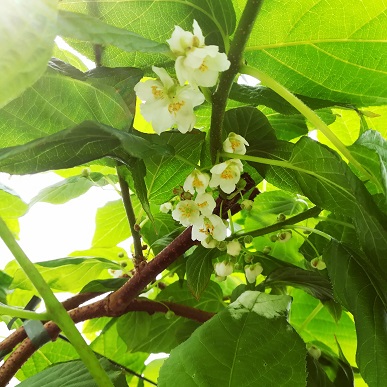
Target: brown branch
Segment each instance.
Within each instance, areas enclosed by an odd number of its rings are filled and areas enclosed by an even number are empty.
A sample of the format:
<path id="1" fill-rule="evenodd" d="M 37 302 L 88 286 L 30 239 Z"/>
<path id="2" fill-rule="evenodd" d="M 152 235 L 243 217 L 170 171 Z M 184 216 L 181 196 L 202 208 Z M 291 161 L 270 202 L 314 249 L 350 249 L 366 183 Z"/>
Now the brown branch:
<path id="1" fill-rule="evenodd" d="M 7 353 L 12 350 L 15 346 L 23 341 L 27 336 L 25 332 L 24 327 L 20 327 L 17 329 L 0 343 L 0 352 L 3 352 Z M 104 293 L 93 293 L 89 292 L 85 293 L 78 294 L 62 302 L 62 304 L 66 310 L 70 310 L 76 308 L 80 305 L 89 300 L 100 295 Z"/>
<path id="2" fill-rule="evenodd" d="M 128 304 L 122 314 L 133 311 L 143 311 L 152 314 L 157 312 L 166 313 L 171 310 L 178 316 L 183 317 L 202 323 L 214 316 L 214 313 L 208 312 L 187 306 L 170 302 L 160 302 L 152 301 L 144 298 L 140 298 L 134 300 Z M 16 373 L 28 359 L 37 349 L 32 343 L 30 339 L 26 338 L 23 342 L 9 357 L 0 369 L 0 387 L 5 387 Z M 74 309 L 68 313 L 73 320 L 75 324 L 89 319 L 107 316 L 106 311 L 103 307 L 103 302 L 95 302 L 95 303 Z M 60 329 L 53 321 L 45 323 L 44 327 L 53 341 L 59 336 Z"/>

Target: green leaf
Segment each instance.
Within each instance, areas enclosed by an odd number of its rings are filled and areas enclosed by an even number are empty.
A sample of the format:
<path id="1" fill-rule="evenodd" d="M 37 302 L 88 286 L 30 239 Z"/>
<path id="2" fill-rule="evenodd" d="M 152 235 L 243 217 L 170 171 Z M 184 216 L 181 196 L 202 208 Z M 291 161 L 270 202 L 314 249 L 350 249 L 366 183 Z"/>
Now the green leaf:
<path id="1" fill-rule="evenodd" d="M 157 313 L 150 315 L 144 312 L 130 312 L 116 320 L 116 328 L 112 326 L 109 330 L 117 329 L 118 334 L 125 342 L 129 352 L 149 352 L 153 353 L 164 352 L 168 352 L 185 340 L 190 337 L 193 331 L 199 327 L 199 323 L 191 320 L 176 316 L 167 319 L 164 313 Z M 202 310 L 210 312 L 220 312 L 224 307 L 222 299 L 222 291 L 217 283 L 211 282 L 203 294 L 199 302 L 194 298 L 188 288 L 186 281 L 175 282 L 160 292 L 155 300 L 161 303 L 164 301 L 171 301 L 175 303 L 190 306 Z M 132 330 L 127 328 L 132 326 Z"/>
<path id="2" fill-rule="evenodd" d="M 191 337 L 173 351 L 160 370 L 158 385 L 164 387 L 173 385 L 222 387 L 227 386 L 244 386 L 259 385 L 263 387 L 272 386 L 275 379 L 276 385 L 285 386 L 306 385 L 306 370 L 305 359 L 306 351 L 304 343 L 288 324 L 283 316 L 290 300 L 290 296 L 275 296 L 257 292 L 245 292 L 225 310 L 219 313 L 195 331 Z"/>
<path id="3" fill-rule="evenodd" d="M 299 113 L 295 108 L 279 95 L 272 90 L 264 86 L 259 85 L 255 86 L 242 85 L 235 83 L 233 83 L 230 93 L 229 98 L 247 104 L 255 106 L 263 105 L 274 110 L 279 113 L 286 115 L 293 115 Z M 299 95 L 296 96 L 300 99 L 313 110 L 328 107 L 335 105 L 335 102 L 317 99 Z"/>
<path id="4" fill-rule="evenodd" d="M 130 31 L 152 41 L 161 42 L 160 47 L 171 37 L 175 24 L 186 30 L 192 31 L 192 23 L 195 18 L 201 27 L 206 38 L 206 44 L 216 44 L 222 47 L 227 44 L 228 36 L 232 34 L 235 27 L 235 14 L 231 0 L 198 0 L 174 2 L 152 3 L 142 0 L 134 2 L 118 2 L 111 0 L 96 3 L 93 7 L 86 3 L 75 3 L 70 0 L 65 0 L 60 2 L 60 8 L 63 10 L 92 15 L 102 21 L 98 24 L 98 28 L 108 26 L 112 32 L 112 26 Z M 104 66 L 115 67 L 130 64 L 137 67 L 149 67 L 154 64 L 162 65 L 172 60 L 166 56 L 135 52 L 131 53 L 123 51 L 121 47 L 107 46 L 104 50 L 102 59 Z M 93 48 L 91 44 L 70 39 L 69 44 L 90 58 L 94 57 Z M 121 37 L 114 37 L 114 40 L 121 41 Z"/>
<path id="5" fill-rule="evenodd" d="M 198 245 L 192 254 L 188 256 L 186 263 L 186 268 L 187 280 L 188 286 L 195 298 L 200 299 L 203 292 L 206 288 L 210 280 L 211 275 L 214 270 L 212 260 L 217 257 L 223 254 L 222 252 L 215 248 L 213 249 L 207 249 L 200 245 Z"/>
<path id="6" fill-rule="evenodd" d="M 97 210 L 96 219 L 96 228 L 92 242 L 93 247 L 114 247 L 120 242 L 128 238 L 131 234 L 128 221 L 124 207 L 121 198 L 120 200 L 112 201 Z M 134 203 L 135 213 L 137 212 L 136 208 L 139 209 L 139 204 Z"/>
<path id="7" fill-rule="evenodd" d="M 370 0 L 355 3 L 350 0 L 332 3 L 328 0 L 319 1 L 307 0 L 300 3 L 287 0 L 279 2 L 264 2 L 257 22 L 246 47 L 246 58 L 249 65 L 256 66 L 268 74 L 293 92 L 312 97 L 347 103 L 367 105 L 381 105 L 387 102 L 387 91 L 384 86 L 387 82 L 386 66 L 386 48 L 383 42 L 387 36 L 384 27 L 387 21 L 387 4 Z M 284 21 L 284 9 L 287 15 Z M 341 15 L 346 15 L 345 20 Z M 277 20 L 283 20 L 280 24 Z M 375 60 L 376 54 L 379 60 Z"/>
<path id="8" fill-rule="evenodd" d="M 67 341 L 59 339 L 53 342 L 49 342 L 35 352 L 20 369 L 16 375 L 19 380 L 22 381 L 40 372 L 56 363 L 62 363 L 80 358 L 73 346 L 69 343 Z"/>
<path id="9" fill-rule="evenodd" d="M 91 120 L 119 129 L 128 128 L 132 120 L 133 116 L 124 100 L 114 87 L 98 84 L 94 85 L 86 81 L 83 73 L 67 64 L 69 70 L 75 78 L 63 74 L 63 66 L 58 66 L 57 62 L 52 62 L 46 72 L 34 85 L 29 88 L 19 97 L 0 110 L 0 131 L 2 138 L 1 146 L 6 147 L 23 144 L 38 138 L 46 136 L 77 125 L 86 120 Z"/>
<path id="10" fill-rule="evenodd" d="M 79 125 L 30 142 L 23 145 L 0 149 L 0 170 L 13 174 L 30 174 L 55 169 L 69 168 L 108 156 L 130 163 L 133 157 L 146 157 L 159 151 L 165 153 L 166 149 L 158 145 L 156 146 L 141 137 L 118 130 L 102 124 L 90 121 L 86 121 Z"/>
<path id="11" fill-rule="evenodd" d="M 308 374 L 307 377 L 307 387 L 334 387 L 333 382 L 329 378 L 320 364 L 316 359 L 309 355 L 307 355 L 307 370 Z"/>
<path id="12" fill-rule="evenodd" d="M 387 311 L 377 291 L 373 285 L 366 271 L 359 265 L 354 253 L 350 250 L 337 242 L 332 241 L 324 255 L 324 260 L 326 261 L 329 275 L 333 284 L 334 293 L 336 298 L 353 314 L 357 332 L 358 344 L 356 358 L 362 376 L 370 387 L 382 386 L 387 376 L 387 368 L 384 366 L 387 362 L 387 336 L 386 325 Z"/>
<path id="13" fill-rule="evenodd" d="M 120 269 L 119 265 L 111 261 L 101 258 L 63 258 L 54 260 L 35 263 L 36 267 L 42 275 L 44 279 L 53 291 L 66 291 L 74 293 L 78 292 L 88 283 L 94 279 L 98 279 L 111 278 L 107 269 Z M 36 290 L 35 289 L 25 274 L 19 267 L 15 272 L 13 280 L 10 288 L 13 289 Z M 9 264 L 6 271 L 10 270 Z"/>
<path id="14" fill-rule="evenodd" d="M 292 296 L 293 300 L 289 318 L 290 323 L 298 332 L 305 342 L 321 342 L 330 349 L 332 353 L 338 355 L 338 349 L 336 339 L 340 342 L 343 351 L 352 366 L 356 365 L 355 357 L 356 351 L 356 345 L 357 341 L 355 327 L 352 317 L 347 312 L 343 312 L 339 321 L 335 320 L 326 307 L 321 308 L 321 302 L 302 290 L 298 289 L 291 289 L 290 295 Z"/>
<path id="15" fill-rule="evenodd" d="M 22 387 L 39 387 L 43 386 L 48 387 L 62 386 L 77 387 L 95 387 L 96 383 L 91 377 L 88 371 L 82 361 L 76 360 L 60 364 L 57 364 L 33 376 L 18 385 Z M 123 387 L 127 386 L 124 373 L 121 368 L 111 363 L 105 359 L 101 359 L 100 363 L 107 373 L 110 379 L 116 387 Z"/>
<path id="16" fill-rule="evenodd" d="M 262 285 L 266 287 L 290 285 L 294 287 L 297 287 L 302 289 L 313 296 L 323 301 L 332 300 L 333 296 L 331 284 L 328 279 L 324 277 L 316 271 L 309 271 L 296 267 L 282 267 L 271 272 Z"/>
<path id="17" fill-rule="evenodd" d="M 169 47 L 164 43 L 162 44 L 145 38 L 139 35 L 124 29 L 118 28 L 103 22 L 97 18 L 82 14 L 64 11 L 60 11 L 58 17 L 58 24 L 59 30 L 58 34 L 64 37 L 68 37 L 92 43 L 106 46 L 113 45 L 125 51 L 132 52 L 169 53 Z"/>
<path id="18" fill-rule="evenodd" d="M 12 277 L 5 273 L 4 271 L 0 270 L 0 302 L 4 304 L 7 304 L 6 297 L 7 299 L 7 292 L 9 287 L 12 282 Z"/>
<path id="19" fill-rule="evenodd" d="M 118 289 L 125 284 L 128 280 L 128 278 L 110 278 L 108 279 L 94 280 L 88 283 L 81 289 L 80 293 L 97 292 L 108 292 L 113 291 Z"/>
<path id="20" fill-rule="evenodd" d="M 28 206 L 17 194 L 7 187 L 1 184 L 0 185 L 0 217 L 5 221 L 7 225 L 14 234 L 18 236 L 19 230 L 20 231 L 18 218 L 24 215 L 28 211 Z"/>
<path id="21" fill-rule="evenodd" d="M 110 183 L 110 182 L 106 180 L 103 174 L 96 172 L 92 172 L 89 174 L 70 177 L 43 189 L 33 198 L 29 204 L 31 206 L 38 202 L 45 202 L 53 204 L 63 204 L 86 193 L 93 186 L 101 187 Z M 111 181 L 117 180 L 115 176 L 111 175 L 109 177 Z"/>
<path id="22" fill-rule="evenodd" d="M 19 95 L 27 88 L 34 84 L 44 72 L 54 46 L 54 39 L 56 35 L 56 20 L 57 14 L 56 3 L 50 0 L 30 0 L 21 6 L 12 0 L 3 0 L 0 5 L 0 35 L 2 38 L 2 43 L 0 47 L 0 71 L 1 75 L 0 82 L 0 108 L 7 104 Z"/>
<path id="23" fill-rule="evenodd" d="M 170 146 L 174 149 L 174 154 L 178 157 L 154 154 L 153 156 L 144 159 L 147 173 L 145 180 L 147 185 L 149 201 L 154 204 L 161 204 L 169 200 L 173 195 L 174 188 L 183 184 L 187 176 L 191 173 L 194 168 L 191 164 L 196 164 L 199 160 L 203 141 L 205 137 L 205 133 L 196 130 L 185 134 L 174 132 L 165 132 L 160 135 L 144 135 L 153 143 L 155 147 L 159 146 L 163 148 Z M 181 158 L 187 159 L 188 162 L 181 161 Z"/>

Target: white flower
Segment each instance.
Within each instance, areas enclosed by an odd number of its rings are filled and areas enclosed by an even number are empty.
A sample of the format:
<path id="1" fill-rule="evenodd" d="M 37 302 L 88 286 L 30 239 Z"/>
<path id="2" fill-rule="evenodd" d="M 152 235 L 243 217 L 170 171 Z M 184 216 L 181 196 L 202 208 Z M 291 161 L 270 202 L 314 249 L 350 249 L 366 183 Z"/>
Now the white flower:
<path id="1" fill-rule="evenodd" d="M 108 273 L 114 278 L 119 278 L 124 274 L 123 270 L 120 270 L 108 269 Z"/>
<path id="2" fill-rule="evenodd" d="M 212 177 L 209 184 L 210 187 L 215 187 L 219 186 L 224 192 L 228 194 L 234 191 L 236 187 L 236 185 L 240 179 L 240 175 L 243 169 L 243 165 L 239 159 L 231 159 L 219 164 L 217 164 L 212 167 L 210 171 L 212 173 Z"/>
<path id="3" fill-rule="evenodd" d="M 210 248 L 217 244 L 212 240 L 221 241 L 225 239 L 227 235 L 227 228 L 220 217 L 214 214 L 207 216 L 200 216 L 200 221 L 194 224 L 192 228 L 192 240 L 196 240 L 201 241 L 203 246 Z"/>
<path id="4" fill-rule="evenodd" d="M 185 133 L 193 129 L 196 119 L 193 108 L 203 103 L 205 99 L 202 93 L 189 85 L 179 86 L 168 74 L 164 68 L 152 67 L 153 71 L 159 76 L 160 80 L 148 80 L 144 82 L 139 82 L 134 88 L 138 97 L 145 102 L 141 106 L 141 113 L 147 121 L 152 123 L 153 129 L 159 134 L 176 125 L 180 132 Z"/>
<path id="5" fill-rule="evenodd" d="M 287 230 L 289 231 L 280 232 L 282 233 L 277 234 L 278 242 L 282 243 L 286 243 L 287 242 L 292 238 L 292 234 L 291 230 Z"/>
<path id="6" fill-rule="evenodd" d="M 216 84 L 219 72 L 227 70 L 231 64 L 224 53 L 219 53 L 219 47 L 214 45 L 206 46 L 203 34 L 196 20 L 193 21 L 193 34 L 177 26 L 172 34 L 171 38 L 167 41 L 172 51 L 177 57 L 175 67 L 177 78 L 182 86 L 187 81 L 191 84 L 197 86 L 211 87 Z"/>
<path id="7" fill-rule="evenodd" d="M 257 264 L 250 265 L 246 265 L 244 269 L 245 271 L 246 278 L 249 283 L 255 283 L 257 277 L 263 270 L 262 265 L 259 263 L 255 263 Z"/>
<path id="8" fill-rule="evenodd" d="M 194 201 L 190 200 L 183 200 L 177 204 L 176 208 L 172 212 L 172 216 L 175 220 L 180 222 L 183 226 L 189 226 L 193 224 L 200 223 L 201 219 L 200 218 L 200 212 L 198 207 Z"/>
<path id="9" fill-rule="evenodd" d="M 164 213 L 166 213 L 170 212 L 173 208 L 172 203 L 168 202 L 161 204 L 160 207 L 160 211 Z"/>
<path id="10" fill-rule="evenodd" d="M 233 132 L 230 132 L 227 138 L 223 143 L 223 150 L 226 152 L 244 155 L 246 152 L 246 145 L 248 146 L 249 144 L 243 137 Z"/>
<path id="11" fill-rule="evenodd" d="M 232 256 L 237 256 L 239 255 L 242 248 L 241 244 L 236 239 L 227 243 L 227 254 L 231 255 Z"/>
<path id="12" fill-rule="evenodd" d="M 206 189 L 208 186 L 210 178 L 208 174 L 207 173 L 203 173 L 197 170 L 194 170 L 186 179 L 183 186 L 184 191 L 187 191 L 194 195 L 195 191 L 196 190 L 200 195 L 200 193 L 204 193 Z"/>
<path id="13" fill-rule="evenodd" d="M 318 257 L 313 259 L 312 259 L 310 263 L 311 263 L 312 267 L 313 267 L 319 270 L 324 270 L 326 268 L 326 264 L 325 263 L 321 258 L 322 257 Z"/>
<path id="14" fill-rule="evenodd" d="M 207 216 L 211 215 L 216 206 L 216 203 L 212 195 L 208 193 L 202 193 L 198 194 L 195 200 L 195 202 L 198 206 L 202 215 Z"/>
<path id="15" fill-rule="evenodd" d="M 225 277 L 233 273 L 234 266 L 231 262 L 223 261 L 224 262 L 219 262 L 215 263 L 214 268 L 216 275 L 220 277 Z"/>

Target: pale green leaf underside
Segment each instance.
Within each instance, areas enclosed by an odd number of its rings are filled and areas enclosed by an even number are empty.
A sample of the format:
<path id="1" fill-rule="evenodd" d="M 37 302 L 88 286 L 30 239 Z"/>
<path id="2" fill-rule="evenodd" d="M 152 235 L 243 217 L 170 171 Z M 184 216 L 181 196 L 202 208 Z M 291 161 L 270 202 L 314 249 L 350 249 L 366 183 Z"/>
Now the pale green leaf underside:
<path id="1" fill-rule="evenodd" d="M 380 105 L 387 102 L 387 93 L 385 85 L 387 84 L 387 31 L 385 27 L 387 22 L 387 4 L 383 1 L 366 0 L 362 1 L 342 0 L 334 2 L 327 0 L 305 0 L 301 2 L 275 0 L 263 2 L 263 6 L 247 46 L 247 58 L 249 65 L 256 66 L 296 93 L 341 102 L 350 102 L 362 105 Z"/>
<path id="2" fill-rule="evenodd" d="M 56 6 L 56 2 L 49 0 L 29 0 L 22 3 L 11 0 L 2 0 L 0 6 L 0 34 L 1 38 L 0 51 L 0 108 L 16 97 L 28 87 L 32 85 L 44 72 L 48 61 L 51 55 L 54 44 L 54 40 L 56 33 L 56 19 L 57 13 Z"/>

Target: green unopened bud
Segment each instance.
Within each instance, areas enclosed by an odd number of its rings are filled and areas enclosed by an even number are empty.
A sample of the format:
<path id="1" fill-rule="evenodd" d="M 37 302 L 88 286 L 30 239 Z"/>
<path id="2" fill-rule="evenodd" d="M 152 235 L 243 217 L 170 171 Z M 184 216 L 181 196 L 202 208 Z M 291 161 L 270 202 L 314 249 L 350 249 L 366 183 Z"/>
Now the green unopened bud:
<path id="1" fill-rule="evenodd" d="M 184 192 L 181 196 L 183 200 L 191 200 L 193 196 L 190 192 Z"/>
<path id="2" fill-rule="evenodd" d="M 121 261 L 120 266 L 123 268 L 127 267 L 127 262 L 122 262 Z"/>
<path id="3" fill-rule="evenodd" d="M 264 255 L 265 254 L 269 254 L 271 251 L 271 247 L 269 246 L 265 246 L 262 251 Z"/>
<path id="4" fill-rule="evenodd" d="M 241 208 L 247 211 L 250 211 L 252 209 L 253 205 L 253 201 L 251 200 L 246 199 L 241 202 Z"/>
<path id="5" fill-rule="evenodd" d="M 168 320 L 174 317 L 175 315 L 175 313 L 173 311 L 169 310 L 168 310 L 165 315 L 165 318 Z"/>
<path id="6" fill-rule="evenodd" d="M 318 360 L 320 358 L 321 354 L 321 350 L 317 347 L 315 345 L 312 345 L 308 346 L 308 352 L 314 359 Z"/>
<path id="7" fill-rule="evenodd" d="M 282 232 L 278 234 L 277 235 L 278 241 L 282 243 L 286 243 L 287 242 L 291 239 L 292 235 L 292 232 L 289 230 Z"/>
<path id="8" fill-rule="evenodd" d="M 282 222 L 286 220 L 286 218 L 285 214 L 281 213 L 277 216 L 277 221 L 280 222 Z"/>
<path id="9" fill-rule="evenodd" d="M 241 269 L 241 265 L 239 263 L 235 263 L 237 264 L 234 264 L 234 269 L 237 270 Z"/>
<path id="10" fill-rule="evenodd" d="M 324 270 L 326 268 L 326 264 L 325 263 L 320 256 L 316 258 L 312 259 L 310 263 L 312 267 L 316 268 L 318 270 Z"/>
<path id="11" fill-rule="evenodd" d="M 227 248 L 227 242 L 225 241 L 220 241 L 217 245 L 216 247 L 221 251 L 225 251 Z"/>
<path id="12" fill-rule="evenodd" d="M 249 263 L 253 260 L 253 256 L 249 254 L 246 254 L 244 258 L 244 261 L 247 263 Z"/>
<path id="13" fill-rule="evenodd" d="M 236 184 L 237 189 L 242 190 L 245 188 L 247 183 L 246 182 L 244 179 L 240 179 L 237 184 L 237 186 Z"/>
<path id="14" fill-rule="evenodd" d="M 123 258 L 124 257 L 124 253 L 122 252 L 120 252 L 116 255 L 118 255 L 118 258 Z"/>
<path id="15" fill-rule="evenodd" d="M 90 168 L 84 168 L 81 173 L 82 176 L 86 178 L 88 178 L 89 177 L 91 172 Z"/>
<path id="16" fill-rule="evenodd" d="M 276 242 L 278 239 L 277 235 L 271 235 L 270 238 L 271 242 Z"/>
<path id="17" fill-rule="evenodd" d="M 252 243 L 254 238 L 250 235 L 246 235 L 244 238 L 244 242 L 245 244 L 249 244 Z"/>

